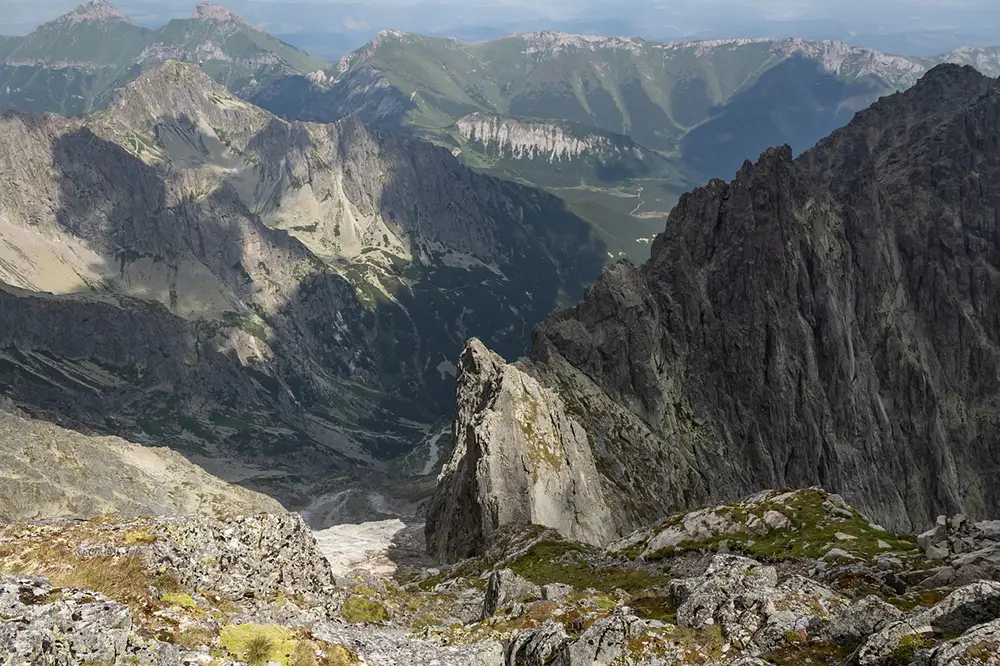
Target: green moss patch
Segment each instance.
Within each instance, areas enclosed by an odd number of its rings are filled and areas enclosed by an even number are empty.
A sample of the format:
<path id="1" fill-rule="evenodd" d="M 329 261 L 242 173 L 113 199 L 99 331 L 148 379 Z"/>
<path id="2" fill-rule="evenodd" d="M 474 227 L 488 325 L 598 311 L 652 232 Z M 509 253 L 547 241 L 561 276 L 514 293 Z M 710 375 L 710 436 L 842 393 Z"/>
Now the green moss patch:
<path id="1" fill-rule="evenodd" d="M 243 624 L 224 626 L 220 633 L 221 644 L 231 656 L 249 664 L 255 662 L 259 664 L 276 661 L 284 666 L 288 665 L 295 650 L 297 641 L 294 632 L 287 628 L 276 625 Z"/>
<path id="2" fill-rule="evenodd" d="M 934 644 L 931 637 L 921 634 L 912 634 L 903 637 L 892 651 L 892 657 L 899 664 L 904 666 L 915 662 L 917 653 L 921 650 L 931 648 Z"/>
<path id="3" fill-rule="evenodd" d="M 388 621 L 389 617 L 388 612 L 384 606 L 378 602 L 363 595 L 352 595 L 345 600 L 341 608 L 341 612 L 345 620 L 351 623 L 376 623 Z"/>
<path id="4" fill-rule="evenodd" d="M 665 585 L 670 578 L 662 574 L 656 574 L 637 568 L 628 568 L 606 565 L 601 561 L 596 550 L 575 542 L 550 540 L 539 542 L 526 553 L 509 564 L 509 568 L 522 577 L 537 584 L 562 583 L 581 590 L 590 588 L 605 592 L 611 592 L 618 589 L 633 593 Z"/>
<path id="5" fill-rule="evenodd" d="M 704 539 L 682 541 L 675 546 L 667 547 L 646 555 L 647 560 L 665 559 L 685 551 L 699 550 L 715 551 L 724 541 L 733 552 L 740 552 L 760 560 L 771 561 L 800 558 L 819 559 L 835 546 L 860 560 L 871 561 L 876 555 L 886 552 L 917 554 L 915 539 L 908 535 L 893 534 L 876 528 L 857 511 L 851 510 L 841 514 L 831 511 L 826 502 L 830 494 L 818 489 L 800 490 L 780 502 L 774 500 L 778 493 L 758 502 L 745 502 L 719 507 L 714 512 L 735 524 L 736 528 Z M 781 514 L 790 521 L 787 526 L 761 534 L 752 533 L 747 526 L 755 519 L 761 521 L 770 510 Z M 657 529 L 657 533 L 682 525 L 691 511 L 667 518 Z M 645 549 L 646 545 L 654 536 L 634 544 L 620 554 L 637 559 Z"/>
<path id="6" fill-rule="evenodd" d="M 168 604 L 184 608 L 193 609 L 198 607 L 197 603 L 191 595 L 179 592 L 170 592 L 162 594 L 161 600 Z"/>
<path id="7" fill-rule="evenodd" d="M 627 603 L 637 617 L 650 620 L 657 620 L 671 624 L 676 624 L 676 608 L 671 597 L 667 596 L 641 594 L 631 598 Z"/>

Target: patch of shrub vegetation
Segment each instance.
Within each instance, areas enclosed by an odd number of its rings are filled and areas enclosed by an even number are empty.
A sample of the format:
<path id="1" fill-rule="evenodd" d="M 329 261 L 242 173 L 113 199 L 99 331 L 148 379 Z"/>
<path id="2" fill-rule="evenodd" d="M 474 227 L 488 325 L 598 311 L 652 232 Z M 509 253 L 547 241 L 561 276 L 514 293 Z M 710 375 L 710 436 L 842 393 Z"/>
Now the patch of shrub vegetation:
<path id="1" fill-rule="evenodd" d="M 906 666 L 913 663 L 916 659 L 916 655 L 920 650 L 927 649 L 933 646 L 933 642 L 931 638 L 922 634 L 912 634 L 903 637 L 892 651 L 892 656 L 895 661 L 902 666 Z"/>

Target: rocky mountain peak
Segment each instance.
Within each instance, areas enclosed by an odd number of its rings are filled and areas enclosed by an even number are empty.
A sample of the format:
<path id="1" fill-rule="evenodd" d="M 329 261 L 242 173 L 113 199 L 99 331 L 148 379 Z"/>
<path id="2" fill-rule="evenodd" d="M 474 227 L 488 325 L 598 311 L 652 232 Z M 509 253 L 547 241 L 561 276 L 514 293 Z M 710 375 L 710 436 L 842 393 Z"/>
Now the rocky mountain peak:
<path id="1" fill-rule="evenodd" d="M 250 106 L 235 100 L 224 87 L 217 83 L 195 64 L 173 60 L 167 60 L 144 74 L 115 94 L 115 103 L 111 104 L 105 113 L 119 115 L 119 111 L 142 98 L 147 104 L 157 104 L 164 107 L 164 111 L 174 115 L 190 111 L 184 104 L 172 107 L 167 106 L 170 100 L 180 94 L 201 100 L 207 96 L 213 94 L 220 98 L 233 99 L 234 104 L 242 106 Z"/>
<path id="2" fill-rule="evenodd" d="M 938 94 L 958 89 L 966 89 L 972 87 L 979 89 L 990 85 L 990 81 L 972 65 L 953 63 L 942 63 L 928 70 L 921 78 L 918 86 L 913 89 L 913 94 L 920 94 L 924 97 L 933 97 Z"/>
<path id="3" fill-rule="evenodd" d="M 197 5 L 193 13 L 193 17 L 197 19 L 224 22 L 236 22 L 246 24 L 247 22 L 239 15 L 223 7 L 210 2 L 204 2 Z"/>
<path id="4" fill-rule="evenodd" d="M 86 21 L 103 22 L 109 21 L 114 22 L 124 22 L 136 25 L 126 15 L 105 0 L 90 0 L 78 6 L 73 10 L 56 20 L 60 23 L 74 23 Z"/>
<path id="5" fill-rule="evenodd" d="M 1000 339 L 995 324 L 1000 313 L 1000 245 L 995 210 L 1000 191 L 1000 163 L 996 149 L 1000 124 L 1000 84 L 968 67 L 944 64 L 929 71 L 911 90 L 886 97 L 795 160 L 788 145 L 767 150 L 756 163 L 745 162 L 732 182 L 716 179 L 680 198 L 644 267 L 619 264 L 609 267 L 578 305 L 555 313 L 534 331 L 530 360 L 518 364 L 545 388 L 554 388 L 568 413 L 549 401 L 553 421 L 570 415 L 585 430 L 576 439 L 591 447 L 612 513 L 622 532 L 683 507 L 770 487 L 822 485 L 837 491 L 888 526 L 904 529 L 926 524 L 940 513 L 961 511 L 984 517 L 1000 509 L 1000 489 L 991 481 L 1000 465 L 995 405 L 999 395 Z M 484 402 L 473 412 L 456 413 L 455 426 L 489 420 L 489 429 L 476 430 L 478 452 L 508 441 L 507 415 Z M 473 405 L 482 387 L 460 383 L 459 403 Z"/>
<path id="6" fill-rule="evenodd" d="M 500 39 L 515 39 L 524 41 L 526 45 L 525 53 L 538 53 L 543 52 L 555 55 L 567 50 L 578 50 L 617 49 L 626 50 L 636 53 L 641 53 L 645 43 L 642 39 L 634 37 L 609 37 L 581 34 L 574 34 L 552 31 L 538 31 L 507 36 Z"/>

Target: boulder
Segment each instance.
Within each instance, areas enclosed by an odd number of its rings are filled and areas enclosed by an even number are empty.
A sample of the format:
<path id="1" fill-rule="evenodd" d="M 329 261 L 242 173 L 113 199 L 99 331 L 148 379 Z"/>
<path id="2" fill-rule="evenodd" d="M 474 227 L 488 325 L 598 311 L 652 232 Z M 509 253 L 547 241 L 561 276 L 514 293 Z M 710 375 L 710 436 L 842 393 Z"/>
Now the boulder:
<path id="1" fill-rule="evenodd" d="M 555 659 L 563 659 L 565 644 L 570 640 L 561 623 L 550 620 L 538 629 L 532 631 L 520 633 L 512 639 L 506 650 L 505 663 L 508 666 L 516 664 L 526 666 L 548 666 L 558 663 Z"/>
<path id="2" fill-rule="evenodd" d="M 888 624 L 901 618 L 904 614 L 899 609 L 875 596 L 867 596 L 831 614 L 829 622 L 823 630 L 824 635 L 837 642 L 856 643 L 879 631 Z"/>
<path id="3" fill-rule="evenodd" d="M 981 539 L 989 540 L 997 542 L 1000 542 L 1000 520 L 988 520 L 975 523 L 975 528 Z"/>
<path id="4" fill-rule="evenodd" d="M 888 662 L 893 652 L 907 636 L 930 633 L 947 634 L 961 634 L 979 624 L 990 622 L 1000 617 L 1000 583 L 989 581 L 981 581 L 960 588 L 939 603 L 924 611 L 889 624 L 869 638 L 858 650 L 856 659 L 859 666 L 869 666 Z"/>
<path id="5" fill-rule="evenodd" d="M 483 619 L 491 617 L 499 610 L 512 603 L 542 598 L 542 591 L 539 586 L 524 579 L 508 568 L 492 572 L 487 585 L 482 614 Z"/>
<path id="6" fill-rule="evenodd" d="M 971 628 L 959 637 L 945 642 L 934 649 L 930 657 L 930 666 L 953 666 L 957 664 L 971 665 L 976 664 L 991 665 L 1000 664 L 1000 619 Z"/>
<path id="7" fill-rule="evenodd" d="M 609 666 L 621 663 L 619 659 L 627 652 L 629 641 L 638 636 L 645 630 L 645 623 L 622 608 L 617 608 L 608 616 L 597 621 L 576 640 L 563 645 L 553 662 L 553 666 Z"/>
<path id="8" fill-rule="evenodd" d="M 573 586 L 559 583 L 553 583 L 542 586 L 541 590 L 543 600 L 559 602 L 567 598 L 574 590 Z"/>

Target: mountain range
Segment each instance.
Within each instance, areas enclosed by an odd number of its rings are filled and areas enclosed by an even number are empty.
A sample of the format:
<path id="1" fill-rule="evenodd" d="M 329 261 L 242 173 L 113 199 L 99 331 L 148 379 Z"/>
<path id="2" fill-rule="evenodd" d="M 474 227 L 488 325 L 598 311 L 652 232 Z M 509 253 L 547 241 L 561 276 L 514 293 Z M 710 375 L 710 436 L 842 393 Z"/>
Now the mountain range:
<path id="1" fill-rule="evenodd" d="M 681 194 L 710 177 L 731 177 L 745 158 L 784 142 L 802 152 L 884 94 L 907 88 L 934 64 L 945 62 L 972 64 L 986 74 L 1000 75 L 1000 51 L 994 48 L 965 48 L 931 57 L 894 56 L 840 42 L 793 39 L 739 39 L 693 42 L 651 42 L 636 38 L 606 38 L 550 32 L 524 33 L 475 44 L 386 30 L 332 67 L 264 33 L 231 12 L 211 4 L 199 5 L 191 19 L 176 19 L 156 30 L 139 27 L 103 0 L 94 0 L 25 36 L 0 39 L 0 109 L 78 114 L 102 109 L 111 94 L 166 58 L 194 62 L 232 93 L 289 120 L 332 122 L 353 114 L 374 123 L 408 131 L 450 149 L 472 168 L 553 192 L 593 226 L 613 257 L 647 258 L 651 241 Z"/>
<path id="2" fill-rule="evenodd" d="M 84 114 L 104 106 L 114 90 L 127 84 L 149 69 L 169 59 L 198 62 L 215 80 L 244 95 L 284 75 L 315 70 L 324 66 L 321 61 L 253 27 L 237 15 L 210 3 L 199 4 L 191 19 L 175 19 L 155 31 L 139 26 L 104 0 L 90 0 L 69 13 L 39 27 L 26 36 L 0 38 L 0 110 L 49 111 L 67 115 Z"/>
<path id="3" fill-rule="evenodd" d="M 640 260 L 648 256 L 648 242 L 682 193 L 710 177 L 732 177 L 744 159 L 786 142 L 798 152 L 808 148 L 883 95 L 908 88 L 931 67 L 942 62 L 972 64 L 988 75 L 1000 75 L 1000 49 L 962 49 L 935 57 L 900 57 L 832 41 L 756 39 L 654 43 L 635 38 L 608 38 L 547 32 L 517 35 L 474 44 L 385 30 L 365 47 L 349 55 L 323 75 L 288 76 L 255 93 L 254 102 L 289 118 L 329 121 L 354 113 L 369 122 L 405 127 L 460 154 L 468 164 L 499 176 L 544 187 L 565 198 L 576 211 L 594 224 L 614 250 Z M 608 142 L 630 148 L 608 153 Z"/>
<path id="4" fill-rule="evenodd" d="M 1000 83 L 968 66 L 942 65 L 931 70 L 910 90 L 884 98 L 795 160 L 788 146 L 767 150 L 755 164 L 747 161 L 731 183 L 716 179 L 682 197 L 642 267 L 623 260 L 606 269 L 581 302 L 552 315 L 534 331 L 531 355 L 512 366 L 474 340 L 460 357 L 454 453 L 444 470 L 428 519 L 428 544 L 437 556 L 456 559 L 473 555 L 498 527 L 511 522 L 539 522 L 575 539 L 600 545 L 684 507 L 708 504 L 766 487 L 824 486 L 843 495 L 889 529 L 916 530 L 948 511 L 983 516 L 1000 508 L 998 402 L 1000 394 Z"/>

